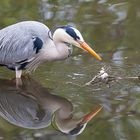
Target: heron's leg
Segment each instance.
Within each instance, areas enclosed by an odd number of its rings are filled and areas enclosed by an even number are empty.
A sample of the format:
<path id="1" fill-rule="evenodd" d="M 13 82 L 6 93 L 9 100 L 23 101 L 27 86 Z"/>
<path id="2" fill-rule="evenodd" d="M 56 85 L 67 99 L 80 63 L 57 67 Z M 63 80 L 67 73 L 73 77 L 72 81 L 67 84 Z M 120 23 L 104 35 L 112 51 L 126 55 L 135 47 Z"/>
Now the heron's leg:
<path id="1" fill-rule="evenodd" d="M 21 78 L 22 72 L 22 70 L 17 70 L 17 67 L 16 70 L 16 78 Z"/>
<path id="2" fill-rule="evenodd" d="M 18 70 L 16 66 L 16 70 L 15 68 L 16 72 L 16 85 L 17 87 L 22 85 L 21 74 L 22 76 L 22 70 Z"/>

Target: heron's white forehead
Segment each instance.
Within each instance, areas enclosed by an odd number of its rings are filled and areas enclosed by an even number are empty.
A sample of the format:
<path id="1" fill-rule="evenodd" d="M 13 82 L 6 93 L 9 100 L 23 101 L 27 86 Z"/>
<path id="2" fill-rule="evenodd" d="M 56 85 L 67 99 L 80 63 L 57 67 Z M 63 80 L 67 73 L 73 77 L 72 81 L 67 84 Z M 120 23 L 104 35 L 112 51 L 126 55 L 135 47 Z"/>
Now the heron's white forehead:
<path id="1" fill-rule="evenodd" d="M 84 41 L 84 40 L 81 34 L 76 28 L 72 27 L 71 27 L 79 38 L 80 38 L 80 41 Z"/>

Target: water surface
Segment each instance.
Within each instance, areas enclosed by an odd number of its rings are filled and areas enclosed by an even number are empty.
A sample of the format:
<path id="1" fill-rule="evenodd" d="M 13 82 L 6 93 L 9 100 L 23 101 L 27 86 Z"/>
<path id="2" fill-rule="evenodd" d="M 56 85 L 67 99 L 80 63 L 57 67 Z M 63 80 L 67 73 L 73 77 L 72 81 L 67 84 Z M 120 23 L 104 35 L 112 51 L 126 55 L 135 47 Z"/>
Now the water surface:
<path id="1" fill-rule="evenodd" d="M 65 135 L 57 131 L 52 127 L 50 126 L 43 129 L 39 129 L 35 130 L 22 128 L 11 124 L 1 117 L 0 120 L 0 139 L 12 140 L 27 139 L 33 140 L 54 139 L 69 139 L 83 140 L 88 139 L 92 140 L 96 139 L 101 140 L 133 140 L 131 139 L 139 140 L 140 134 L 140 80 L 126 80 L 126 79 L 111 83 L 110 88 L 104 83 L 82 87 L 82 85 L 91 80 L 99 71 L 104 66 L 109 68 L 108 72 L 111 76 L 132 77 L 140 75 L 140 46 L 139 39 L 140 33 L 139 29 L 140 21 L 140 12 L 139 8 L 140 0 L 131 1 L 125 0 L 121 1 L 105 0 L 87 0 L 85 1 L 81 0 L 77 1 L 69 0 L 64 1 L 34 0 L 29 1 L 25 0 L 19 1 L 1 0 L 0 5 L 0 27 L 2 28 L 16 22 L 26 20 L 37 20 L 42 22 L 52 29 L 57 26 L 60 25 L 70 24 L 76 26 L 81 32 L 85 40 L 91 46 L 102 56 L 103 60 L 102 62 L 97 61 L 90 55 L 76 48 L 74 49 L 74 53 L 68 60 L 51 63 L 46 63 L 42 65 L 31 75 L 40 85 L 50 89 L 50 92 L 58 96 L 62 97 L 71 102 L 74 108 L 73 112 L 76 117 L 80 117 L 94 109 L 99 105 L 103 106 L 102 110 L 87 126 L 83 133 L 76 137 Z M 10 80 L 14 77 L 14 73 L 2 67 L 0 69 L 0 79 Z M 8 90 L 9 86 L 5 84 L 5 85 Z"/>

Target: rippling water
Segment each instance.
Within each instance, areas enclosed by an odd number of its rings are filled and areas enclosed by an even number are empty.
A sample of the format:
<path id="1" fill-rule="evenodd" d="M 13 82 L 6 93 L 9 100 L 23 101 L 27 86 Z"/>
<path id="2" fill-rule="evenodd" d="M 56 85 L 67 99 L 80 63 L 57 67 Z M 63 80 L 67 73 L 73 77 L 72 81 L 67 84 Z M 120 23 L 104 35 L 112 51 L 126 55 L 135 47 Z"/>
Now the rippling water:
<path id="1" fill-rule="evenodd" d="M 1 117 L 0 120 L 0 139 L 13 140 L 17 140 L 21 139 L 26 140 L 33 140 L 37 139 L 41 140 L 48 139 L 52 140 L 56 139 L 83 140 L 88 139 L 92 140 L 96 139 L 101 140 L 133 140 L 131 139 L 139 140 L 140 134 L 140 81 L 137 79 L 124 79 L 128 77 L 137 77 L 140 73 L 140 46 L 139 39 L 140 33 L 139 29 L 140 21 L 140 11 L 139 6 L 140 2 L 138 0 L 132 1 L 124 0 L 120 1 L 106 0 L 77 0 L 79 1 L 68 0 L 64 1 L 34 0 L 29 1 L 25 0 L 20 1 L 0 0 L 0 27 L 2 28 L 13 23 L 24 20 L 37 20 L 42 22 L 52 29 L 59 25 L 70 24 L 76 26 L 81 32 L 87 42 L 102 56 L 103 60 L 101 63 L 88 54 L 76 48 L 75 48 L 72 56 L 67 60 L 43 64 L 30 76 L 34 79 L 43 87 L 48 88 L 51 94 L 54 94 L 63 98 L 71 102 L 74 108 L 73 115 L 79 118 L 80 117 L 94 109 L 99 105 L 103 106 L 102 110 L 93 120 L 89 122 L 86 128 L 82 134 L 76 137 L 64 135 L 50 126 L 48 128 L 33 130 L 25 129 L 11 124 Z M 81 86 L 93 78 L 100 70 L 104 66 L 108 68 L 108 73 L 112 76 L 125 78 L 111 83 L 109 88 L 107 84 L 103 83 L 92 84 L 88 86 Z M 0 69 L 0 80 L 4 79 L 10 81 L 11 78 L 14 77 L 14 73 L 2 67 Z M 6 90 L 7 94 L 14 91 L 11 85 L 0 83 L 1 92 Z M 28 87 L 27 91 L 32 89 Z"/>

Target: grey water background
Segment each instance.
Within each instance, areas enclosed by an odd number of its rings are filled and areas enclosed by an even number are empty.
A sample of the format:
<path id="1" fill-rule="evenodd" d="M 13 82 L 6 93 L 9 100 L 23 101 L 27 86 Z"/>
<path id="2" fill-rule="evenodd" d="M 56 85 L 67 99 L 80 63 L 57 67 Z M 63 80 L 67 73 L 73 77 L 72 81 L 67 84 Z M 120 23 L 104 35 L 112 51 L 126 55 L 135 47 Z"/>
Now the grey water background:
<path id="1" fill-rule="evenodd" d="M 80 117 L 94 109 L 97 105 L 102 105 L 103 107 L 102 111 L 89 123 L 83 133 L 76 137 L 67 136 L 57 132 L 51 126 L 47 128 L 39 130 L 31 130 L 18 127 L 9 123 L 2 118 L 0 118 L 0 139 L 9 140 L 56 140 L 68 140 L 66 139 L 83 140 L 87 139 L 94 140 L 94 139 L 101 140 L 133 140 L 131 139 L 140 140 L 140 82 L 137 80 L 123 80 L 112 83 L 110 89 L 106 84 L 96 85 L 92 85 L 84 87 L 78 86 L 77 84 L 82 85 L 89 81 L 93 77 L 96 75 L 103 66 L 109 67 L 109 74 L 115 76 L 128 77 L 140 75 L 140 28 L 140 7 L 139 9 L 140 1 L 138 0 L 131 1 L 125 0 L 80 0 L 76 1 L 72 0 L 27 0 L 0 0 L 0 28 L 4 28 L 4 27 L 17 22 L 25 20 L 35 20 L 43 22 L 51 29 L 60 25 L 70 24 L 76 26 L 80 31 L 86 41 L 91 46 L 102 56 L 103 60 L 102 62 L 97 61 L 90 55 L 74 47 L 74 53 L 68 60 L 50 63 L 46 63 L 40 66 L 31 76 L 40 84 L 45 87 L 49 88 L 52 93 L 66 98 L 74 105 L 74 115 Z M 8 70 L 4 68 L 0 67 L 0 79 L 10 79 L 14 77 L 14 72 Z"/>

